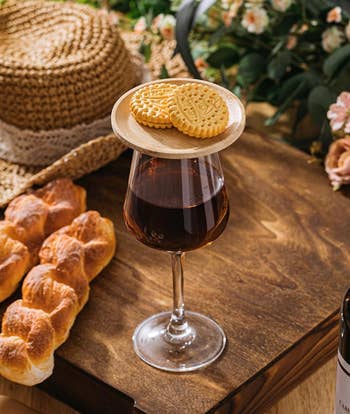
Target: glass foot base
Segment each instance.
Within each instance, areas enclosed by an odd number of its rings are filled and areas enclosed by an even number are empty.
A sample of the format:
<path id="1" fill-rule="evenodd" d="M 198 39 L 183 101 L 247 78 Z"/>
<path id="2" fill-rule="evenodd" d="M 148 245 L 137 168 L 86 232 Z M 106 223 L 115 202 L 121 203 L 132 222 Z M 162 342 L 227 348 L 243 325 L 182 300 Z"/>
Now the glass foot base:
<path id="1" fill-rule="evenodd" d="M 137 355 L 146 363 L 156 368 L 167 371 L 176 372 L 180 372 L 193 371 L 206 366 L 213 362 L 220 356 L 224 349 L 226 341 L 225 334 L 218 324 L 209 318 L 200 314 L 186 311 L 186 320 L 192 332 L 192 338 L 186 345 L 181 347 L 177 344 L 171 343 L 166 338 L 166 328 L 169 322 L 171 316 L 171 312 L 166 312 L 154 315 L 141 323 L 136 329 L 133 336 L 134 349 Z"/>

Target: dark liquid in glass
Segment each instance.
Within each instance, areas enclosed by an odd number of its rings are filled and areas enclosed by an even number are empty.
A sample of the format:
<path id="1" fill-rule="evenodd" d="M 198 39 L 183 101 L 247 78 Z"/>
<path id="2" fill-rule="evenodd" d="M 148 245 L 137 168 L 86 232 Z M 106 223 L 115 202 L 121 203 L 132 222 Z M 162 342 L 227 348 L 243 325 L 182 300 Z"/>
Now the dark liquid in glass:
<path id="1" fill-rule="evenodd" d="M 136 236 L 138 240 L 151 247 L 168 251 L 187 251 L 199 248 L 211 242 L 219 236 L 226 226 L 229 215 L 229 206 L 226 191 L 222 177 L 212 166 L 194 161 L 182 160 L 170 160 L 152 159 L 139 166 L 136 176 L 125 202 L 124 212 L 126 225 Z"/>

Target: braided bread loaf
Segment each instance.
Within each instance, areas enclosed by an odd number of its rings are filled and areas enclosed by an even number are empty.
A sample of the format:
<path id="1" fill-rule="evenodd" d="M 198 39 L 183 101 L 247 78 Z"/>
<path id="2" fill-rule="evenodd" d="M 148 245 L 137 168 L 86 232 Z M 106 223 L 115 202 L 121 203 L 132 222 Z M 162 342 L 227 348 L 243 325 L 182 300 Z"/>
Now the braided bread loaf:
<path id="1" fill-rule="evenodd" d="M 12 294 L 25 273 L 38 262 L 38 253 L 41 246 L 46 237 L 58 229 L 72 222 L 74 218 L 86 210 L 86 193 L 83 188 L 75 185 L 68 179 L 59 179 L 49 183 L 44 187 L 29 194 L 22 195 L 16 198 L 10 203 L 5 212 L 5 220 L 0 221 L 0 302 Z"/>
<path id="2" fill-rule="evenodd" d="M 44 243 L 40 251 L 40 263 L 30 271 L 24 280 L 22 288 L 22 299 L 16 301 L 7 308 L 2 321 L 2 332 L 0 336 L 0 374 L 12 381 L 27 385 L 34 385 L 41 382 L 51 375 L 54 364 L 54 350 L 66 340 L 76 317 L 88 299 L 89 293 L 89 284 L 108 263 L 114 255 L 116 244 L 113 223 L 95 211 L 89 211 L 82 214 L 73 221 L 71 225 L 65 227 L 52 234 Z"/>

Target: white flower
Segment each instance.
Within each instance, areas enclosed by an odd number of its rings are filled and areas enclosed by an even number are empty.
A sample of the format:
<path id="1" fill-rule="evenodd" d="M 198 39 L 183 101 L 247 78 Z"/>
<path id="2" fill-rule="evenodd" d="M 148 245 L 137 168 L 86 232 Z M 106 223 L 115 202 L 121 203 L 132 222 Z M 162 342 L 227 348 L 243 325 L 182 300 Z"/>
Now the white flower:
<path id="1" fill-rule="evenodd" d="M 350 21 L 345 28 L 345 33 L 348 40 L 350 41 Z"/>
<path id="2" fill-rule="evenodd" d="M 342 18 L 342 16 L 341 11 L 342 11 L 341 7 L 337 6 L 339 7 L 335 7 L 330 10 L 327 15 L 327 22 L 329 23 L 334 22 L 338 23 L 341 22 Z"/>
<path id="3" fill-rule="evenodd" d="M 176 22 L 176 20 L 174 16 L 170 15 L 165 15 L 163 19 L 160 21 L 159 26 L 159 30 L 164 39 L 170 40 L 174 38 L 174 30 Z"/>
<path id="4" fill-rule="evenodd" d="M 286 45 L 286 47 L 288 50 L 292 50 L 293 49 L 297 46 L 298 40 L 298 38 L 294 35 L 289 35 L 288 38 Z"/>
<path id="5" fill-rule="evenodd" d="M 145 17 L 140 17 L 138 21 L 136 23 L 134 27 L 134 32 L 138 33 L 139 34 L 143 33 L 146 30 L 147 26 L 146 20 Z"/>
<path id="6" fill-rule="evenodd" d="M 276 10 L 281 12 L 285 12 L 291 5 L 293 2 L 293 0 L 271 0 L 272 7 Z"/>
<path id="7" fill-rule="evenodd" d="M 243 17 L 242 22 L 243 27 L 249 32 L 252 33 L 261 34 L 265 29 L 269 23 L 269 19 L 265 9 L 256 7 L 253 7 L 246 10 Z"/>
<path id="8" fill-rule="evenodd" d="M 344 40 L 344 35 L 342 31 L 337 27 L 333 26 L 323 32 L 322 37 L 322 46 L 325 51 L 329 53 L 330 53 L 339 47 Z"/>

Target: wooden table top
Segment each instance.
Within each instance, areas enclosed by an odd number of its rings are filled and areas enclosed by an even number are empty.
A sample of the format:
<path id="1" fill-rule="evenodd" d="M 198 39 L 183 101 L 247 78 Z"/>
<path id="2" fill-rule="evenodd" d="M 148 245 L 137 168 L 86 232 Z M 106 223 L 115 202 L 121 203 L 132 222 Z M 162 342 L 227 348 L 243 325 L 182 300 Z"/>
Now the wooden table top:
<path id="1" fill-rule="evenodd" d="M 90 413 L 142 412 L 162 414 L 219 412 L 248 413 L 259 412 L 335 353 L 337 338 L 337 315 L 343 292 L 349 283 L 350 254 L 349 191 L 333 193 L 320 165 L 308 163 L 307 155 L 283 144 L 274 143 L 248 130 L 236 144 L 221 154 L 231 206 L 231 215 L 226 231 L 213 245 L 187 254 L 185 262 L 185 300 L 188 309 L 210 315 L 224 328 L 228 341 L 223 356 L 206 369 L 186 374 L 171 374 L 149 367 L 134 355 L 131 338 L 135 327 L 148 316 L 171 308 L 171 283 L 170 260 L 167 254 L 147 248 L 126 232 L 122 217 L 122 205 L 127 183 L 130 155 L 126 154 L 107 167 L 81 180 L 88 192 L 88 206 L 111 218 L 115 223 L 119 244 L 116 256 L 108 267 L 92 285 L 90 300 L 77 319 L 68 341 L 56 352 L 56 366 L 54 374 L 42 387 L 83 412 Z"/>

